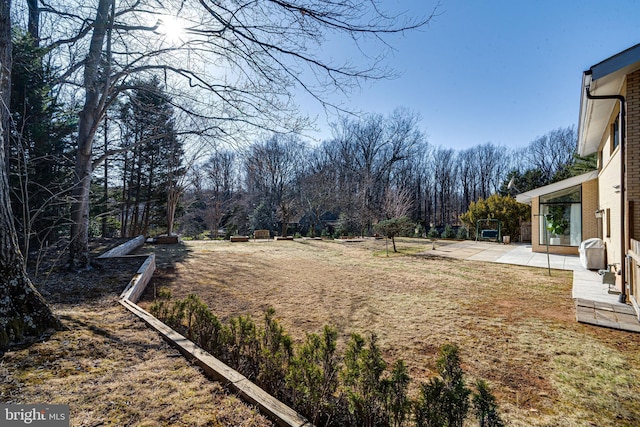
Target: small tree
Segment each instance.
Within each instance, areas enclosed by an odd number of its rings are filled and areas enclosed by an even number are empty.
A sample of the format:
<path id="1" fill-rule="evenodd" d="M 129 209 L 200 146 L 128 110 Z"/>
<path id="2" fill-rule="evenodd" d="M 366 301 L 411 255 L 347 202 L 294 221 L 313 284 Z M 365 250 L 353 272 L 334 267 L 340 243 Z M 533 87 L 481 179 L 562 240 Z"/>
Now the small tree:
<path id="1" fill-rule="evenodd" d="M 498 194 L 494 194 L 485 200 L 480 198 L 477 202 L 471 202 L 468 211 L 460 216 L 461 221 L 467 226 L 469 230 L 475 230 L 477 221 L 488 218 L 499 220 L 501 224 L 502 234 L 511 236 L 514 241 L 520 234 L 520 223 L 530 219 L 531 211 L 530 206 L 519 203 L 511 196 L 503 196 Z"/>
<path id="2" fill-rule="evenodd" d="M 393 249 L 394 253 L 397 252 L 395 241 L 395 236 L 410 233 L 415 229 L 415 223 L 411 221 L 408 217 L 404 216 L 399 218 L 394 218 L 382 221 L 374 225 L 374 229 L 378 232 L 384 234 L 387 238 L 391 238 L 393 245 Z"/>

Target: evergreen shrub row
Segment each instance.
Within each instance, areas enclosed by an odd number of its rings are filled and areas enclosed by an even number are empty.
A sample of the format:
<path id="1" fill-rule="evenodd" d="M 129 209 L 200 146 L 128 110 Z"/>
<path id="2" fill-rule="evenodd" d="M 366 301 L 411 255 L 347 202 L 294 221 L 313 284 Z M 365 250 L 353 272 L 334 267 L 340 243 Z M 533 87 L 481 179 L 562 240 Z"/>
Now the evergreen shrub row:
<path id="1" fill-rule="evenodd" d="M 292 339 L 274 317 L 276 312 L 271 307 L 264 312 L 264 325 L 258 326 L 250 316 L 238 316 L 224 325 L 196 295 L 190 295 L 181 300 L 172 300 L 170 292 L 162 290 L 150 309 L 152 314 L 222 361 L 234 368 L 269 393 L 296 410 L 316 426 L 375 426 L 462 427 L 465 419 L 473 413 L 482 427 L 495 427 L 504 425 L 497 411 L 497 404 L 486 383 L 480 379 L 473 391 L 466 386 L 460 365 L 459 350 L 455 345 L 447 344 L 443 346 L 437 364 L 438 376 L 420 385 L 417 399 L 410 399 L 407 392 L 410 380 L 405 362 L 399 360 L 390 368 L 383 359 L 374 333 L 366 339 L 358 334 L 352 334 L 343 356 L 337 353 L 337 329 L 328 326 L 324 327 L 322 334 L 308 334 L 304 342 L 295 349 Z"/>

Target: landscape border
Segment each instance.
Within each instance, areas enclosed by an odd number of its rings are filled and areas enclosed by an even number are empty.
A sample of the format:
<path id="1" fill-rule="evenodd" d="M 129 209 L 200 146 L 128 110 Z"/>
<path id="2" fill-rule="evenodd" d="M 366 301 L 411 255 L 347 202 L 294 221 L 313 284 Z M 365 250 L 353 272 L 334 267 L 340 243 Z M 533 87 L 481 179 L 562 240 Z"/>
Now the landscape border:
<path id="1" fill-rule="evenodd" d="M 177 349 L 186 357 L 202 369 L 208 377 L 220 382 L 234 392 L 242 399 L 255 406 L 282 427 L 314 427 L 310 422 L 294 410 L 269 394 L 238 372 L 203 350 L 191 341 L 162 322 L 136 304 L 156 270 L 155 255 L 150 253 L 119 297 L 119 303 L 157 332 L 171 345 Z M 109 258 L 124 257 L 132 251 L 142 246 L 145 241 L 144 236 L 139 236 L 102 254 L 99 258 Z"/>

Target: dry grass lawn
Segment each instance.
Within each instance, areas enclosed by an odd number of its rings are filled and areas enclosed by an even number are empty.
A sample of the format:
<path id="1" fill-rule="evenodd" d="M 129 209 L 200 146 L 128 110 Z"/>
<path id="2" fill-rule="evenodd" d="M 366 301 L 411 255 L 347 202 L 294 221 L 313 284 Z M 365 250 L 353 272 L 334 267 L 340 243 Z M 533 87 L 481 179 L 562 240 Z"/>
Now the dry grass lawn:
<path id="1" fill-rule="evenodd" d="M 571 272 L 554 271 L 550 278 L 545 269 L 540 269 L 429 256 L 430 242 L 407 239 L 398 242 L 401 255 L 385 256 L 384 241 L 369 240 L 357 243 L 307 240 L 239 243 L 194 241 L 170 250 L 158 246 L 160 267 L 168 255 L 172 260 L 160 268 L 146 294 L 147 303 L 152 297 L 154 288 L 167 287 L 178 298 L 197 293 L 221 319 L 248 313 L 259 319 L 265 308 L 271 305 L 288 332 L 299 342 L 307 332 L 320 332 L 324 323 L 337 326 L 344 341 L 351 333 L 376 333 L 388 363 L 402 357 L 407 363 L 414 379 L 413 387 L 433 374 L 438 350 L 445 342 L 458 343 L 469 382 L 478 377 L 488 380 L 498 398 L 502 413 L 509 426 L 638 426 L 640 422 L 640 335 L 578 324 L 571 294 Z"/>
<path id="2" fill-rule="evenodd" d="M 71 426 L 221 426 L 272 427 L 272 423 L 238 398 L 230 394 L 219 384 L 208 380 L 199 369 L 188 362 L 142 322 L 117 302 L 117 297 L 124 288 L 142 261 L 132 262 L 118 260 L 105 261 L 102 270 L 79 274 L 54 271 L 51 275 L 41 278 L 44 283 L 37 283 L 68 330 L 55 333 L 48 339 L 25 348 L 8 351 L 0 360 L 0 402 L 20 404 L 66 404 L 70 406 Z"/>

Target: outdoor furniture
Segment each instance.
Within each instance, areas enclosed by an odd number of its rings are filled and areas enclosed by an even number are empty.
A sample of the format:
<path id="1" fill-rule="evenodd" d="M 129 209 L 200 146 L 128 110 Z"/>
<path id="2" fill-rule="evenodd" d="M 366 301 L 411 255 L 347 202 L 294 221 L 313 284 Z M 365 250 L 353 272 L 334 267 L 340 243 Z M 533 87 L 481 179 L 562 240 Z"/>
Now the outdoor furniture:
<path id="1" fill-rule="evenodd" d="M 270 231 L 268 230 L 255 230 L 254 233 L 254 239 L 270 239 Z"/>

